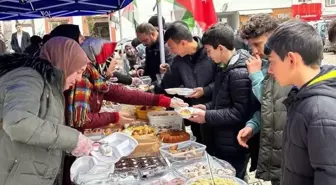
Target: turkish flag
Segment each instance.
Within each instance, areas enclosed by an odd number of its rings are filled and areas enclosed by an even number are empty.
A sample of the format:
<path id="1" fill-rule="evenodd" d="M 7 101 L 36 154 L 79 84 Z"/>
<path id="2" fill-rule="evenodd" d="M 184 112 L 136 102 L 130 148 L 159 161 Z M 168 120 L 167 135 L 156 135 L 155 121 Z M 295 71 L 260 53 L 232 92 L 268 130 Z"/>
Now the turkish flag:
<path id="1" fill-rule="evenodd" d="M 176 2 L 192 13 L 195 20 L 204 31 L 205 31 L 212 25 L 216 23 L 217 23 L 217 17 L 213 3 L 213 0 L 176 0 Z"/>

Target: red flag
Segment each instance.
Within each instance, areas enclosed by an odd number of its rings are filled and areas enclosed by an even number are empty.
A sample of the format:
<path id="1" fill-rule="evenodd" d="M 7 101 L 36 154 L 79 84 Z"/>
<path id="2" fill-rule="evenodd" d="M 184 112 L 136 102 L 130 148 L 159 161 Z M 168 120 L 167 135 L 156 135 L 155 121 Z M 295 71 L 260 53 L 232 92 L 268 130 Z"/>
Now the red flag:
<path id="1" fill-rule="evenodd" d="M 193 14 L 195 21 L 197 21 L 200 26 L 204 31 L 206 30 L 212 25 L 216 23 L 217 23 L 217 17 L 213 3 L 213 0 L 177 0 L 175 1 L 184 7 Z"/>

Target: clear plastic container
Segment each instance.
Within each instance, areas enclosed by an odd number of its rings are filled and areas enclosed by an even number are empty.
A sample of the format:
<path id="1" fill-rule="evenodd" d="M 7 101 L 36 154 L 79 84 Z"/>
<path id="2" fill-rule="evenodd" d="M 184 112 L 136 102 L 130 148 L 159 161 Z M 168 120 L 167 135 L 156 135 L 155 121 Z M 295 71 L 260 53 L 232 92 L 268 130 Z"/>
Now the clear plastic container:
<path id="1" fill-rule="evenodd" d="M 215 175 L 235 176 L 235 170 L 229 163 L 225 161 L 221 161 L 221 163 L 216 159 L 208 155 L 210 163 L 210 167 L 209 165 L 206 157 L 199 159 L 187 161 L 176 162 L 172 164 L 172 166 L 175 172 L 179 175 L 187 179 L 189 179 L 194 178 L 199 176 L 210 175 L 210 169 L 211 167 L 212 174 Z"/>
<path id="2" fill-rule="evenodd" d="M 131 169 L 127 171 L 124 171 L 116 170 L 114 174 L 111 175 L 111 179 L 112 179 L 109 185 L 139 185 L 140 183 L 140 175 L 139 170 L 135 169 Z"/>
<path id="3" fill-rule="evenodd" d="M 183 126 L 183 119 L 174 111 L 155 111 L 151 112 L 148 112 L 147 115 L 149 120 L 149 124 L 155 128 L 156 128 L 158 132 L 160 132 L 168 130 L 182 130 Z"/>
<path id="4" fill-rule="evenodd" d="M 170 172 L 159 178 L 154 178 L 147 180 L 141 182 L 141 185 L 184 185 L 187 180 L 182 177 L 179 176 L 172 172 Z"/>
<path id="5" fill-rule="evenodd" d="M 200 158 L 204 157 L 206 153 L 206 146 L 192 141 L 188 141 L 184 142 L 167 145 L 160 147 L 160 151 L 162 155 L 168 159 L 168 161 L 172 163 L 178 161 L 182 161 Z"/>
<path id="6" fill-rule="evenodd" d="M 191 179 L 188 181 L 187 181 L 185 185 L 213 185 L 210 174 L 206 176 L 201 176 Z M 213 178 L 215 179 L 215 183 L 217 178 L 217 180 L 222 179 L 226 179 L 230 182 L 224 183 L 220 183 L 214 185 L 221 185 L 225 184 L 230 185 L 247 185 L 247 183 L 235 177 L 229 176 L 218 176 L 214 175 Z M 206 179 L 206 181 L 199 181 L 203 179 Z"/>

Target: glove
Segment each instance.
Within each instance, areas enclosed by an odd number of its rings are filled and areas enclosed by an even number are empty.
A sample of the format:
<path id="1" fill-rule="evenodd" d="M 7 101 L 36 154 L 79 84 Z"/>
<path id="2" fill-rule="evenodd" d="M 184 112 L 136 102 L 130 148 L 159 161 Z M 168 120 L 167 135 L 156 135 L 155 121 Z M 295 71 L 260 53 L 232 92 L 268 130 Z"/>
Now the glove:
<path id="1" fill-rule="evenodd" d="M 189 106 L 188 103 L 186 103 L 181 99 L 175 97 L 171 99 L 170 107 L 174 108 L 181 107 L 187 107 Z"/>
<path id="2" fill-rule="evenodd" d="M 140 86 L 138 85 L 143 84 L 143 81 L 139 78 L 132 78 L 132 85 L 136 86 Z"/>
<path id="3" fill-rule="evenodd" d="M 89 155 L 93 148 L 93 144 L 94 142 L 82 134 L 80 132 L 78 139 L 77 147 L 71 152 L 72 155 L 76 157 L 87 156 Z"/>

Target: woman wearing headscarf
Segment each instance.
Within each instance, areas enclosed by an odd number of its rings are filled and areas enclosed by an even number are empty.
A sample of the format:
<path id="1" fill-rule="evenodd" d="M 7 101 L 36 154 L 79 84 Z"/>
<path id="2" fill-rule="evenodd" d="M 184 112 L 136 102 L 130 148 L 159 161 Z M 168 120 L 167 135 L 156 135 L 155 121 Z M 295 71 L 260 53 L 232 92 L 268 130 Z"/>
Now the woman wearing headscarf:
<path id="1" fill-rule="evenodd" d="M 171 107 L 185 105 L 183 101 L 178 101 L 162 95 L 157 95 L 128 89 L 120 85 L 108 85 L 105 80 L 109 78 L 108 75 L 114 69 L 116 62 L 114 58 L 112 57 L 116 46 L 116 44 L 102 39 L 93 38 L 85 40 L 82 46 L 83 50 L 84 50 L 91 62 L 84 73 L 81 81 L 76 83 L 76 87 L 66 92 L 65 95 L 67 102 L 67 111 L 66 116 L 68 125 L 83 131 L 84 129 L 104 127 L 112 123 L 121 124 L 129 123 L 132 120 L 117 112 L 100 112 L 101 107 L 104 100 L 126 104 L 141 105 L 156 106 Z"/>
<path id="2" fill-rule="evenodd" d="M 65 125 L 64 114 L 64 102 L 63 91 L 68 89 L 75 84 L 75 80 L 80 80 L 83 72 L 89 61 L 80 46 L 73 40 L 62 37 L 57 37 L 50 40 L 42 47 L 40 58 L 36 58 L 25 55 L 19 54 L 6 55 L 0 56 L 0 72 L 0 106 L 1 110 L 0 119 L 0 165 L 0 185 L 45 185 L 60 184 L 62 171 L 60 171 L 62 165 L 63 153 L 68 152 L 76 156 L 88 155 L 91 151 L 93 142 L 74 129 Z"/>
<path id="3" fill-rule="evenodd" d="M 60 36 L 66 37 L 74 40 L 78 43 L 81 44 L 87 39 L 92 38 L 90 37 L 85 38 L 81 33 L 78 25 L 70 24 L 62 24 L 53 29 L 49 35 L 49 38 Z M 137 78 L 132 78 L 131 76 L 122 74 L 123 73 L 115 72 L 113 74 L 117 79 L 116 83 L 121 83 L 127 85 L 131 85 L 131 84 L 135 85 L 141 81 Z"/>

